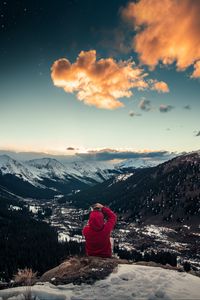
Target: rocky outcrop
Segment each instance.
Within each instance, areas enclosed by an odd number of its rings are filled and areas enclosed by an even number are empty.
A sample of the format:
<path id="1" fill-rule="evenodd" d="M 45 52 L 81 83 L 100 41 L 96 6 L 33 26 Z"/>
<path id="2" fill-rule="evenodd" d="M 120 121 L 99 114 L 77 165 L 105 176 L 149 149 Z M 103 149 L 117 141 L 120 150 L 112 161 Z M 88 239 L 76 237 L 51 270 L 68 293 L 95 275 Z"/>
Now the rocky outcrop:
<path id="1" fill-rule="evenodd" d="M 85 283 L 89 284 L 93 284 L 96 280 L 103 279 L 109 275 L 119 264 L 128 264 L 129 262 L 125 260 L 114 258 L 89 257 L 88 257 L 73 257 L 65 261 L 58 266 L 44 273 L 39 280 L 41 282 L 50 282 L 55 285 L 72 283 L 77 284 Z"/>

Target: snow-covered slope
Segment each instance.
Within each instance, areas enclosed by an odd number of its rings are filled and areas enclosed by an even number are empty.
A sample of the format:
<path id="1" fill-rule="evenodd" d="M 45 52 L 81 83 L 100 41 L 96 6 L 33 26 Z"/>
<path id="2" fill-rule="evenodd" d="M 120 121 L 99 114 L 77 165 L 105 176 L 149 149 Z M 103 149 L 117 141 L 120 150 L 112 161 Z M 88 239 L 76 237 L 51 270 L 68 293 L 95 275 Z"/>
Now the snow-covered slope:
<path id="1" fill-rule="evenodd" d="M 34 180 L 41 180 L 45 178 L 52 179 L 56 178 L 61 179 L 65 179 L 69 176 L 73 176 L 85 182 L 89 179 L 91 179 L 97 182 L 102 182 L 105 180 L 110 179 L 113 175 L 118 174 L 124 173 L 126 168 L 131 169 L 144 167 L 148 167 L 157 165 L 161 161 L 155 161 L 144 159 L 129 159 L 118 164 L 110 163 L 112 162 L 98 161 L 93 160 L 91 161 L 82 161 L 78 160 L 73 162 L 63 163 L 53 158 L 47 158 L 35 159 L 27 161 L 18 161 L 12 158 L 7 155 L 0 155 L 0 172 L 3 174 L 11 174 L 23 179 L 24 180 L 33 183 Z"/>
<path id="2" fill-rule="evenodd" d="M 65 165 L 68 173 L 79 177 L 86 177 L 91 178 L 94 180 L 98 182 L 102 182 L 104 180 L 108 179 L 112 176 L 117 172 L 112 164 L 104 162 L 98 161 L 78 161 L 76 162 L 68 163 Z"/>
<path id="3" fill-rule="evenodd" d="M 157 165 L 162 163 L 162 162 L 166 161 L 166 159 L 160 160 L 160 159 L 158 160 L 150 158 L 135 158 L 133 159 L 128 159 L 117 164 L 115 167 L 120 169 L 133 168 L 144 168 L 157 166 Z"/>
<path id="4" fill-rule="evenodd" d="M 56 160 L 57 159 L 47 158 L 41 158 L 43 159 L 38 159 L 27 161 L 24 164 L 30 169 L 32 173 L 39 177 L 50 178 L 55 177 L 63 179 L 67 173 L 66 169 L 63 164 Z"/>
<path id="5" fill-rule="evenodd" d="M 49 189 L 53 190 L 57 193 L 66 194 L 70 194 L 77 190 L 80 190 L 97 183 L 101 183 L 117 175 L 117 181 L 124 180 L 129 177 L 123 175 L 131 174 L 133 169 L 140 167 L 146 167 L 152 165 L 151 161 L 135 159 L 127 160 L 120 164 L 115 164 L 111 162 L 94 160 L 88 161 L 77 159 L 77 161 L 71 162 L 62 162 L 52 158 L 47 158 L 35 159 L 27 161 L 18 161 L 6 155 L 0 155 L 0 176 L 8 175 L 12 175 L 12 184 L 7 185 L 11 178 L 6 178 L 5 180 L 1 177 L 2 181 L 6 182 L 6 185 L 0 183 L 1 185 L 9 190 L 10 186 L 18 188 L 11 191 L 11 192 L 15 192 L 15 190 L 21 191 L 25 189 L 21 184 L 18 189 L 19 180 L 20 178 L 21 183 L 28 183 L 35 187 L 48 190 Z M 31 195 L 31 190 L 27 195 Z M 122 174 L 122 177 L 118 176 Z M 15 178 L 18 179 L 16 182 Z"/>
<path id="6" fill-rule="evenodd" d="M 35 180 L 38 180 L 39 178 L 37 175 L 37 174 L 32 173 L 30 169 L 28 168 L 22 163 L 13 159 L 7 155 L 1 155 L 0 158 L 0 172 L 2 175 L 9 174 L 14 175 L 19 178 L 24 179 L 22 180 L 28 181 L 32 184 L 34 184 Z"/>
<path id="7" fill-rule="evenodd" d="M 153 267 L 134 265 L 118 265 L 118 272 L 114 272 L 105 279 L 98 281 L 93 285 L 83 284 L 79 286 L 71 284 L 61 286 L 57 286 L 47 283 L 39 283 L 32 287 L 31 286 L 32 295 L 36 297 L 37 300 L 41 299 L 46 300 L 53 300 L 57 299 L 62 300 L 70 300 L 87 299 L 92 300 L 96 299 L 101 300 L 129 300 L 133 299 L 152 300 L 159 300 L 157 299 L 170 300 L 178 299 L 185 300 L 200 299 L 200 278 L 186 273 L 180 273 L 176 271 L 163 269 L 158 267 Z M 26 287 L 20 287 L 3 290 L 0 291 L 0 297 L 5 300 L 22 300 L 24 296 L 23 295 L 26 291 Z"/>
<path id="8" fill-rule="evenodd" d="M 115 168 L 113 164 L 108 163 L 99 161 L 81 161 L 66 163 L 62 163 L 55 159 L 51 158 L 47 158 L 37 159 L 21 162 L 17 161 L 6 155 L 0 155 L 0 171 L 3 175 L 7 174 L 11 174 L 23 179 L 23 180 L 28 181 L 32 184 L 36 179 L 36 181 L 46 179 L 56 179 L 66 180 L 72 177 L 86 183 L 88 180 L 92 180 L 95 182 L 101 182 L 110 178 L 115 174 L 120 172 L 120 168 Z"/>
<path id="9" fill-rule="evenodd" d="M 46 179 L 44 178 L 53 179 L 55 178 L 60 179 L 64 179 L 66 180 L 68 176 L 73 176 L 81 180 L 87 181 L 86 178 L 94 179 L 94 181 L 101 182 L 106 179 L 110 178 L 114 174 L 108 170 L 109 168 L 114 170 L 114 167 L 108 165 L 108 164 L 100 162 L 99 163 L 91 162 L 86 163 L 84 162 L 76 162 L 65 164 L 65 165 L 55 159 L 50 158 L 46 158 L 38 159 L 22 162 L 13 159 L 7 155 L 0 155 L 0 172 L 2 175 L 11 174 L 31 183 L 32 185 L 36 181 Z"/>
<path id="10" fill-rule="evenodd" d="M 110 178 L 121 171 L 116 171 L 114 167 L 108 163 L 98 162 L 84 162 L 62 163 L 52 158 L 44 158 L 20 162 L 6 155 L 0 155 L 0 186 L 9 191 L 10 187 L 12 192 L 21 196 L 36 197 L 34 192 L 31 186 L 38 188 L 42 188 L 44 192 L 49 194 L 49 189 L 54 191 L 58 194 L 69 194 L 95 184 Z M 44 193 L 42 197 L 45 197 Z M 38 196 L 39 189 L 37 193 Z M 26 191 L 24 195 L 24 191 Z"/>

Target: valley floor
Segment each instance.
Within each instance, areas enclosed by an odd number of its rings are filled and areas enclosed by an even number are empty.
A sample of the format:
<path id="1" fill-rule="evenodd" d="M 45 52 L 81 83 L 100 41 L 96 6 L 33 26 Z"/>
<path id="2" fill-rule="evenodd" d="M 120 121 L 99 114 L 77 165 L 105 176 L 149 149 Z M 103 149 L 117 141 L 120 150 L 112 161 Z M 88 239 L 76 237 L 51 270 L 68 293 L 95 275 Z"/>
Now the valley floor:
<path id="1" fill-rule="evenodd" d="M 198 222 L 193 226 L 189 226 L 185 223 L 175 224 L 169 222 L 154 225 L 152 224 L 138 224 L 131 222 L 126 222 L 122 219 L 118 219 L 117 225 L 113 233 L 115 244 L 120 252 L 126 256 L 121 256 L 121 258 L 136 260 L 145 260 L 144 256 L 149 255 L 151 256 L 150 260 L 152 260 L 152 252 L 154 256 L 160 253 L 169 252 L 177 257 L 177 263 L 182 265 L 187 261 L 192 267 L 196 271 L 200 274 L 200 226 Z M 52 215 L 44 220 L 55 227 L 58 233 L 58 238 L 60 242 L 73 241 L 80 243 L 84 241 L 82 234 L 82 229 L 87 220 L 88 215 L 86 210 L 78 209 L 65 204 L 59 204 L 55 201 L 44 202 L 28 199 L 27 204 L 32 211 L 36 216 L 38 210 L 43 210 L 47 207 L 52 209 Z M 157 263 L 163 263 L 160 261 L 155 260 Z M 172 264 L 169 260 L 166 262 Z"/>
<path id="2" fill-rule="evenodd" d="M 165 224 L 139 224 L 131 222 L 126 222 L 122 219 L 119 219 L 113 234 L 115 244 L 124 256 L 122 258 L 137 260 L 144 260 L 144 256 L 149 255 L 151 256 L 150 260 L 152 260 L 152 252 L 155 257 L 158 253 L 169 252 L 177 257 L 177 261 L 178 265 L 182 265 L 187 261 L 192 267 L 196 271 L 200 274 L 200 228 L 198 223 L 193 226 L 189 226 L 185 223 L 175 224 L 165 222 Z M 58 233 L 59 242 L 65 242 L 70 240 L 82 243 L 84 240 L 81 232 L 84 225 L 87 222 L 88 212 L 85 210 L 74 208 L 66 204 L 58 204 L 55 200 L 53 201 L 43 202 L 29 199 L 27 203 L 34 214 L 37 216 L 38 210 L 45 210 L 47 207 L 52 209 L 52 215 L 44 220 L 55 227 Z M 160 261 L 155 260 L 157 263 L 163 263 Z M 135 252 L 135 258 L 131 253 Z"/>

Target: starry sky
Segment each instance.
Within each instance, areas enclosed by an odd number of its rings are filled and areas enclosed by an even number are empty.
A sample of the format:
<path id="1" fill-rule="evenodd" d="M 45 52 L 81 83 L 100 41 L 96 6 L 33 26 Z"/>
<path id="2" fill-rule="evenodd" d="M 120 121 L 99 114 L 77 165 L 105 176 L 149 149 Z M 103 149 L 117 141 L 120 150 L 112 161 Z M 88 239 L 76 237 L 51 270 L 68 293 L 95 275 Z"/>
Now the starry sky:
<path id="1" fill-rule="evenodd" d="M 42 152 L 57 154 L 65 154 L 88 153 L 92 156 L 102 152 L 117 153 L 156 153 L 193 151 L 200 149 L 200 123 L 199 119 L 200 103 L 199 99 L 200 89 L 200 0 L 165 0 L 161 1 L 157 0 L 142 0 L 138 2 L 121 0 L 62 0 L 54 1 L 40 0 L 12 1 L 0 1 L 0 146 L 1 150 Z"/>

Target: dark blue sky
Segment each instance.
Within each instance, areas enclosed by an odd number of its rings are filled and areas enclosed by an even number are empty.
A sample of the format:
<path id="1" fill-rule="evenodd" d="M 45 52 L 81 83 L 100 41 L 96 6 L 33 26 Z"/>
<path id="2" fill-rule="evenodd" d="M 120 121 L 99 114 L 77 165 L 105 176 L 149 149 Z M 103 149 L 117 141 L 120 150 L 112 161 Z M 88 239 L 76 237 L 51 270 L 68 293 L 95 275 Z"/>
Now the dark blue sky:
<path id="1" fill-rule="evenodd" d="M 12 62 L 17 65 L 26 60 L 33 62 L 44 59 L 54 60 L 56 58 L 66 54 L 72 59 L 76 57 L 77 53 L 84 49 L 90 49 L 100 43 L 100 39 L 103 39 L 103 31 L 114 30 L 119 24 L 119 8 L 126 4 L 125 0 L 105 1 L 94 1 L 90 0 L 84 1 L 74 0 L 44 1 L 37 0 L 33 1 L 0 1 L 1 21 L 1 63 L 4 64 L 5 60 L 9 55 Z M 105 50 L 101 49 L 102 53 Z"/>

